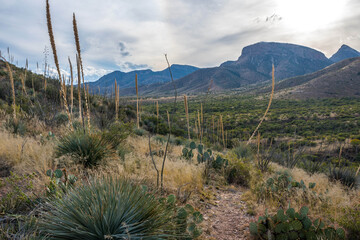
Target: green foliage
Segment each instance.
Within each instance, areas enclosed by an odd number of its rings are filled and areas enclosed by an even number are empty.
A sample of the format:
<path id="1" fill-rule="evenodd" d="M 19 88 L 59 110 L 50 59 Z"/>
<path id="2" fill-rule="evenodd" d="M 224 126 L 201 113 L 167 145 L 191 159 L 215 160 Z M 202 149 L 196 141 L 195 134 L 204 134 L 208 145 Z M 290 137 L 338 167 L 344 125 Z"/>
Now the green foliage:
<path id="1" fill-rule="evenodd" d="M 56 114 L 54 118 L 55 123 L 58 125 L 63 125 L 67 123 L 69 119 L 68 120 L 68 115 L 65 113 L 61 112 L 61 113 Z"/>
<path id="2" fill-rule="evenodd" d="M 245 186 L 249 186 L 250 181 L 251 179 L 251 175 L 250 173 L 252 168 L 250 162 L 244 158 L 238 158 L 237 155 L 233 154 L 228 154 L 227 157 L 229 160 L 229 165 L 226 169 L 225 174 L 226 180 L 227 178 L 228 183 L 233 184 L 237 184 Z"/>
<path id="3" fill-rule="evenodd" d="M 66 169 L 60 170 L 62 169 L 57 169 L 54 171 L 50 169 L 46 171 L 46 175 L 50 177 L 50 182 L 46 186 L 46 192 L 48 196 L 53 197 L 60 197 L 70 189 L 73 188 L 77 180 L 77 177 L 71 174 L 67 174 L 67 173 Z"/>
<path id="4" fill-rule="evenodd" d="M 77 130 L 68 134 L 60 139 L 58 144 L 55 150 L 56 157 L 60 157 L 66 155 L 71 157 L 75 162 L 83 164 L 86 167 L 92 167 L 98 165 L 102 160 L 114 155 L 116 153 L 117 147 L 120 142 L 122 142 L 115 138 L 117 134 L 112 132 L 98 133 L 89 133 L 81 130 Z"/>
<path id="5" fill-rule="evenodd" d="M 360 203 L 357 203 L 355 206 L 343 208 L 342 211 L 342 216 L 340 219 L 339 224 L 345 228 L 347 230 L 348 234 L 348 239 L 358 239 L 358 238 L 360 234 Z"/>
<path id="6" fill-rule="evenodd" d="M 29 209 L 34 206 L 34 196 L 32 196 L 31 192 L 33 188 L 33 180 L 34 176 L 33 174 L 20 176 L 12 172 L 11 172 L 9 177 L 4 178 L 0 179 L 0 189 L 4 190 L 5 194 L 1 196 L 0 203 L 0 213 L 13 214 L 25 211 Z"/>
<path id="7" fill-rule="evenodd" d="M 308 216 L 309 208 L 304 206 L 297 212 L 292 208 L 289 207 L 285 213 L 283 209 L 279 209 L 276 214 L 272 215 L 268 215 L 266 211 L 265 216 L 260 216 L 257 222 L 250 223 L 250 233 L 258 239 L 304 239 L 308 240 L 315 239 L 326 239 L 330 240 L 341 239 L 345 239 L 345 231 L 341 228 L 336 229 L 332 227 L 326 227 L 324 223 L 320 219 L 316 219 L 313 223 Z"/>
<path id="8" fill-rule="evenodd" d="M 244 144 L 239 144 L 238 146 L 231 150 L 237 155 L 237 158 L 248 158 L 248 159 L 252 158 L 252 153 L 251 149 L 248 145 Z"/>
<path id="9" fill-rule="evenodd" d="M 52 239 L 162 239 L 166 239 L 177 236 L 183 236 L 182 232 L 178 232 L 179 228 L 185 221 L 179 222 L 185 219 L 188 224 L 188 209 L 181 208 L 174 212 L 175 202 L 174 197 L 168 197 L 167 201 L 161 201 L 141 187 L 133 184 L 126 180 L 120 179 L 105 178 L 103 179 L 95 180 L 69 191 L 65 196 L 48 203 L 41 216 L 39 227 L 42 236 L 46 236 Z M 196 222 L 198 214 L 193 213 L 193 218 Z"/>
<path id="10" fill-rule="evenodd" d="M 176 206 L 176 197 L 173 195 L 169 195 L 166 200 L 165 198 L 160 199 L 160 202 L 165 204 L 166 208 L 171 210 L 173 213 L 172 220 L 177 229 L 175 229 L 177 236 L 181 236 L 181 238 L 189 239 L 193 239 L 198 237 L 202 234 L 202 230 L 199 224 L 203 223 L 203 215 L 199 211 L 195 211 L 194 207 L 192 205 L 188 204 L 184 206 Z"/>
<path id="11" fill-rule="evenodd" d="M 196 144 L 195 142 L 191 142 L 189 146 L 189 149 L 185 147 L 183 148 L 182 153 L 184 158 L 188 160 L 191 160 L 192 159 L 194 155 L 193 150 L 197 149 L 196 148 Z"/>
<path id="12" fill-rule="evenodd" d="M 258 200 L 268 200 L 272 201 L 277 204 L 278 207 L 284 208 L 296 193 L 299 190 L 301 198 L 294 200 L 299 201 L 303 201 L 307 203 L 315 204 L 321 201 L 326 201 L 322 197 L 312 190 L 316 185 L 316 183 L 309 183 L 307 187 L 302 179 L 300 182 L 295 181 L 289 173 L 285 171 L 286 172 L 277 172 L 274 176 L 267 179 L 266 182 L 258 184 L 255 190 Z"/>
<path id="13" fill-rule="evenodd" d="M 339 181 L 344 185 L 351 188 L 357 187 L 357 183 L 358 179 L 360 176 L 356 176 L 356 172 L 351 169 L 340 166 L 342 167 L 329 167 L 329 179 L 335 181 Z"/>
<path id="14" fill-rule="evenodd" d="M 135 135 L 139 136 L 143 136 L 145 134 L 145 130 L 140 128 L 135 128 L 137 129 L 133 129 L 135 130 L 133 131 Z"/>
<path id="15" fill-rule="evenodd" d="M 18 119 L 15 119 L 11 118 L 7 120 L 5 124 L 5 128 L 10 132 L 14 134 L 21 135 L 25 135 L 26 131 L 26 126 L 24 122 Z"/>

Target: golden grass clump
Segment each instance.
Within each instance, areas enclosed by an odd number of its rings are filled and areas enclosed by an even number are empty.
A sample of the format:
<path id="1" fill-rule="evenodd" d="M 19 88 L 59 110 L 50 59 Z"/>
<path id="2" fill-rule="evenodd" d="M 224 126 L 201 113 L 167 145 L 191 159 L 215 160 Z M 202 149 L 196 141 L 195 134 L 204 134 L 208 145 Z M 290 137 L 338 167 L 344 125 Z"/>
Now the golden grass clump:
<path id="1" fill-rule="evenodd" d="M 147 137 L 129 137 L 126 141 L 126 146 L 130 149 L 130 153 L 126 154 L 123 164 L 119 164 L 119 159 L 114 159 L 110 160 L 105 164 L 100 167 L 98 171 L 101 172 L 112 175 L 121 175 L 133 180 L 156 186 L 157 180 L 157 175 L 152 162 L 151 157 L 149 154 L 149 143 Z M 178 156 L 181 156 L 182 146 L 177 146 L 169 145 L 167 156 L 168 161 L 164 170 L 164 191 L 174 193 L 181 187 L 182 190 L 189 190 L 194 191 L 194 189 L 202 189 L 203 183 L 203 165 L 198 166 L 182 159 Z M 151 147 L 152 151 L 158 151 L 165 148 L 166 143 L 161 143 L 157 141 L 151 141 Z M 153 155 L 156 166 L 162 166 L 163 157 Z"/>

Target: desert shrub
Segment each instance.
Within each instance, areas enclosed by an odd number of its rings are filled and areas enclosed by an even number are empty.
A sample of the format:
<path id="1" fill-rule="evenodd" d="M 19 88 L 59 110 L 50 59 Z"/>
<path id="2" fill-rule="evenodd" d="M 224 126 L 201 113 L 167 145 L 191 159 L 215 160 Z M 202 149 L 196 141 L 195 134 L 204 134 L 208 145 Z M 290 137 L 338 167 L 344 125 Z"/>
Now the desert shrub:
<path id="1" fill-rule="evenodd" d="M 351 188 L 355 187 L 356 189 L 358 182 L 358 176 L 356 176 L 356 172 L 351 169 L 343 167 L 330 167 L 329 170 L 329 179 L 335 181 L 339 181 L 344 185 Z"/>
<path id="2" fill-rule="evenodd" d="M 238 146 L 231 150 L 237 155 L 237 158 L 251 158 L 252 156 L 252 151 L 250 147 L 251 146 L 249 146 L 245 144 L 239 144 Z"/>
<path id="3" fill-rule="evenodd" d="M 304 239 L 308 240 L 325 239 L 331 240 L 340 239 L 345 239 L 345 231 L 341 228 L 336 229 L 332 227 L 328 227 L 323 223 L 321 219 L 317 219 L 313 222 L 308 216 L 309 207 L 304 206 L 297 212 L 292 208 L 288 208 L 284 214 L 284 209 L 279 209 L 276 214 L 272 215 L 268 215 L 266 211 L 265 216 L 260 216 L 257 223 L 254 222 L 250 223 L 250 231 L 252 235 L 256 237 L 256 239 Z"/>
<path id="4" fill-rule="evenodd" d="M 62 112 L 63 113 L 59 113 L 55 115 L 54 120 L 57 125 L 63 125 L 68 122 L 69 119 L 68 118 L 67 114 Z"/>
<path id="5" fill-rule="evenodd" d="M 251 178 L 251 173 L 250 175 L 252 165 L 244 158 L 238 158 L 234 153 L 232 154 L 227 154 L 226 158 L 227 157 L 229 164 L 225 171 L 225 177 L 230 184 L 237 184 L 245 186 L 249 186 L 249 185 Z"/>
<path id="6" fill-rule="evenodd" d="M 81 130 L 77 130 L 68 134 L 60 139 L 56 147 L 55 152 L 56 157 L 66 156 L 70 156 L 77 163 L 83 164 L 86 167 L 92 167 L 98 165 L 102 160 L 112 156 L 116 153 L 115 145 L 117 148 L 116 142 L 113 141 L 113 138 L 105 134 L 99 133 L 89 133 Z"/>
<path id="7" fill-rule="evenodd" d="M 139 128 L 135 128 L 134 130 L 134 134 L 138 136 L 143 136 L 144 135 L 146 131 L 143 129 Z"/>
<path id="8" fill-rule="evenodd" d="M 103 139 L 110 144 L 111 144 L 113 149 L 117 149 L 126 138 L 131 134 L 132 130 L 132 124 L 130 123 L 124 123 L 116 122 L 112 124 L 107 128 L 107 129 L 103 131 L 101 135 L 102 139 Z"/>
<path id="9" fill-rule="evenodd" d="M 21 136 L 25 134 L 26 132 L 26 126 L 24 122 L 18 119 L 9 118 L 6 122 L 5 124 L 5 128 L 10 132 L 14 134 L 21 135 Z"/>
<path id="10" fill-rule="evenodd" d="M 41 235 L 46 236 L 52 239 L 156 239 L 165 239 L 177 234 L 173 225 L 171 208 L 167 208 L 165 204 L 160 204 L 159 200 L 153 195 L 148 193 L 142 188 L 133 184 L 126 180 L 121 179 L 103 178 L 105 179 L 93 180 L 88 184 L 84 185 L 71 191 L 64 197 L 52 202 L 48 203 L 46 209 L 41 216 L 39 227 Z"/>
<path id="11" fill-rule="evenodd" d="M 345 228 L 348 232 L 348 239 L 358 239 L 358 238 L 360 234 L 360 203 L 358 203 L 354 206 L 350 206 L 342 209 L 343 214 L 339 221 L 339 224 Z"/>
<path id="12" fill-rule="evenodd" d="M 255 188 L 255 193 L 257 197 L 258 201 L 269 201 L 273 203 L 278 207 L 284 208 L 289 202 L 291 200 L 295 201 L 298 204 L 303 204 L 303 203 L 316 205 L 319 201 L 323 201 L 322 197 L 312 190 L 317 184 L 310 182 L 307 187 L 302 179 L 300 182 L 294 180 L 289 172 L 284 171 L 282 172 L 276 172 L 273 176 L 269 178 L 264 182 L 259 183 Z"/>
<path id="13" fill-rule="evenodd" d="M 0 179 L 0 189 L 5 190 L 5 194 L 1 196 L 0 203 L 0 213 L 13 214 L 25 211 L 30 209 L 34 204 L 34 196 L 32 196 L 31 191 L 33 188 L 33 181 L 34 176 L 33 174 L 20 176 L 12 172 L 11 172 L 10 176 L 5 178 Z"/>

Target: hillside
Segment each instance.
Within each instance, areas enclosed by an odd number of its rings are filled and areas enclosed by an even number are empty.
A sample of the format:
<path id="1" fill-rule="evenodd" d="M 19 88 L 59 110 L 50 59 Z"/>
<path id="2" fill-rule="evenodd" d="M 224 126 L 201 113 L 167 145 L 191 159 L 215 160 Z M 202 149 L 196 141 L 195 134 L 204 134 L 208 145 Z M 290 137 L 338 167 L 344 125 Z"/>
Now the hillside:
<path id="1" fill-rule="evenodd" d="M 200 69 L 182 78 L 175 81 L 179 92 L 190 93 L 205 92 L 208 88 L 210 81 L 213 80 L 212 90 L 223 90 L 239 88 L 247 85 L 261 83 L 271 78 L 271 66 L 273 62 L 277 73 L 277 80 L 288 78 L 314 72 L 323 68 L 333 63 L 326 58 L 324 54 L 316 50 L 303 46 L 285 43 L 265 42 L 260 42 L 244 48 L 240 57 L 235 61 L 228 61 L 220 65 L 219 67 Z M 168 83 L 161 86 L 156 86 L 152 88 L 148 89 L 147 93 L 166 93 L 173 88 L 172 83 Z"/>
<path id="2" fill-rule="evenodd" d="M 293 98 L 317 98 L 340 97 L 360 97 L 360 57 L 357 58 L 352 58 L 341 61 L 314 73 L 292 78 L 279 82 L 276 86 L 276 90 L 278 96 Z"/>
<path id="3" fill-rule="evenodd" d="M 346 45 L 342 45 L 340 49 L 329 59 L 334 62 L 339 62 L 345 59 L 357 57 L 360 57 L 360 52 Z"/>
<path id="4" fill-rule="evenodd" d="M 171 81 L 168 68 L 161 71 L 153 71 L 149 69 L 143 70 L 138 70 L 125 73 L 120 71 L 115 71 L 106 75 L 105 75 L 98 80 L 90 83 L 90 87 L 97 90 L 99 86 L 103 90 L 110 87 L 110 88 L 114 86 L 114 80 L 116 79 L 118 85 L 120 89 L 126 89 L 124 88 L 134 87 L 135 83 L 135 74 L 139 75 L 138 76 L 138 82 L 139 86 L 152 84 L 157 83 L 162 83 Z M 174 79 L 178 79 L 187 75 L 197 70 L 199 68 L 193 66 L 185 65 L 181 65 L 173 64 L 171 67 L 172 74 Z"/>

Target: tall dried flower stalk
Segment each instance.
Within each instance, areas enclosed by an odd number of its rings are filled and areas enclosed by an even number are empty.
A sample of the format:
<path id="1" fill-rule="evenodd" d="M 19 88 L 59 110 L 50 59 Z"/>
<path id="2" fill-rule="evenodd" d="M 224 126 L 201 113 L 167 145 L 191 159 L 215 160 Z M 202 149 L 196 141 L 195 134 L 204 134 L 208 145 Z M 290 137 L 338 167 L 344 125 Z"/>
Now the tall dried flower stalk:
<path id="1" fill-rule="evenodd" d="M 201 121 L 200 114 L 199 110 L 197 111 L 198 115 L 198 129 L 199 133 L 198 133 L 200 141 L 200 145 L 202 140 L 201 129 Z"/>
<path id="2" fill-rule="evenodd" d="M 12 95 L 13 101 L 12 105 L 13 109 L 13 119 L 16 120 L 16 98 L 15 93 L 14 80 L 11 67 L 10 66 L 8 62 L 4 57 L 0 56 L 0 58 L 4 61 L 6 66 L 9 73 L 10 82 L 12 90 Z"/>
<path id="3" fill-rule="evenodd" d="M 136 90 L 137 102 L 136 107 L 137 105 L 137 128 L 141 127 L 138 125 L 140 125 L 139 114 L 139 104 L 138 89 L 138 81 L 137 74 L 135 74 L 135 86 Z"/>
<path id="4" fill-rule="evenodd" d="M 117 84 L 116 77 L 115 80 L 115 118 L 117 122 L 118 118 L 118 110 L 119 104 L 118 106 L 119 102 L 119 94 Z"/>
<path id="5" fill-rule="evenodd" d="M 79 59 L 77 54 L 76 56 L 77 69 L 78 77 L 78 82 L 77 86 L 78 98 L 79 115 L 79 119 L 81 119 L 83 126 L 84 124 L 82 115 L 82 111 L 81 94 L 81 75 L 80 64 Z"/>
<path id="6" fill-rule="evenodd" d="M 74 103 L 73 99 L 74 101 L 73 96 L 73 71 L 72 64 L 69 56 L 68 58 L 70 69 L 71 80 L 70 85 L 70 93 L 71 109 L 71 116 L 73 113 L 73 101 Z"/>
<path id="7" fill-rule="evenodd" d="M 89 132 L 91 127 L 90 122 L 90 111 L 88 102 L 87 93 L 85 86 L 84 76 L 82 60 L 81 55 L 80 44 L 76 20 L 75 13 L 73 13 L 73 27 L 75 42 L 77 51 L 78 59 L 80 66 L 81 73 L 83 86 L 84 88 L 84 95 L 85 99 L 86 113 L 88 126 Z"/>
<path id="8" fill-rule="evenodd" d="M 270 108 L 272 101 L 274 93 L 275 81 L 274 73 L 275 69 L 274 68 L 274 64 L 272 64 L 272 89 L 269 101 L 268 106 L 265 112 L 258 125 L 251 136 L 250 137 L 247 143 L 248 145 L 255 134 L 258 130 L 265 118 Z"/>
<path id="9" fill-rule="evenodd" d="M 57 55 L 55 42 L 52 27 L 51 18 L 49 2 L 50 1 L 46 0 L 46 12 L 47 22 L 48 32 L 52 49 L 54 58 L 55 65 L 57 70 L 60 83 L 62 82 L 62 79 L 59 64 Z M 61 91 L 63 98 L 64 104 L 68 117 L 71 130 L 73 130 L 73 127 L 71 117 L 67 103 L 67 101 L 65 93 L 66 89 L 65 90 L 62 86 L 60 91 Z"/>
<path id="10" fill-rule="evenodd" d="M 215 144 L 215 117 L 216 116 L 212 115 L 212 137 Z"/>
<path id="11" fill-rule="evenodd" d="M 187 123 L 188 137 L 189 141 L 190 139 L 190 132 L 189 119 L 188 104 L 187 97 L 188 96 L 184 95 L 184 99 L 185 111 Z"/>
<path id="12" fill-rule="evenodd" d="M 24 75 L 20 78 L 21 80 L 23 92 L 24 92 L 27 97 L 27 94 L 25 84 L 27 76 L 28 60 L 29 59 L 26 59 L 25 68 Z"/>

